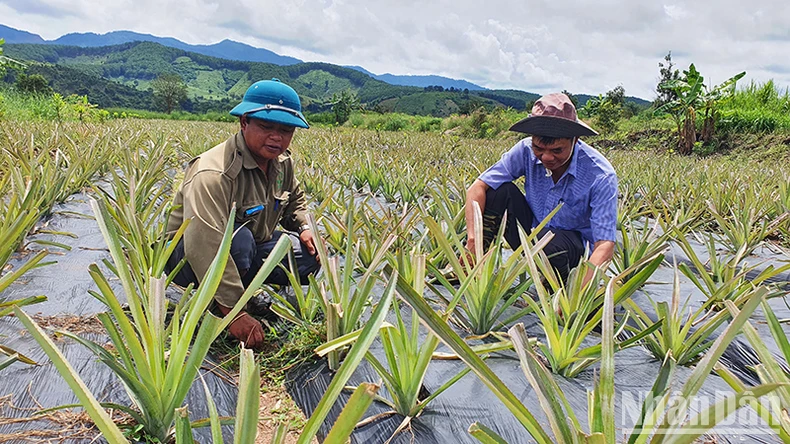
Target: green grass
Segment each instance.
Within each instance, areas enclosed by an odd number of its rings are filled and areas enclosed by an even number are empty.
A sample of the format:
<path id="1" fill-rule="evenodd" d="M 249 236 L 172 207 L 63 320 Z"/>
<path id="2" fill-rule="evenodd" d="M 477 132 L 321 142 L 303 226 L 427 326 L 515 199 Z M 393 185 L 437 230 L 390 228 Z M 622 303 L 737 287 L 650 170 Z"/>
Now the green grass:
<path id="1" fill-rule="evenodd" d="M 790 130 L 790 91 L 786 88 L 782 93 L 772 79 L 764 83 L 753 82 L 736 91 L 734 95 L 723 101 L 720 108 L 720 117 L 717 125 L 719 129 L 723 130 L 747 132 L 769 132 L 779 130 Z"/>
<path id="2" fill-rule="evenodd" d="M 50 95 L 27 94 L 21 93 L 12 88 L 0 88 L 0 118 L 11 120 L 20 121 L 51 120 L 55 118 L 55 110 L 54 103 Z"/>
<path id="3" fill-rule="evenodd" d="M 238 118 L 226 113 L 212 112 L 201 114 L 197 114 L 184 111 L 175 111 L 170 114 L 162 112 L 151 111 L 120 108 L 108 108 L 109 117 L 113 119 L 122 119 L 126 118 L 141 119 L 174 120 L 197 121 L 237 122 Z"/>

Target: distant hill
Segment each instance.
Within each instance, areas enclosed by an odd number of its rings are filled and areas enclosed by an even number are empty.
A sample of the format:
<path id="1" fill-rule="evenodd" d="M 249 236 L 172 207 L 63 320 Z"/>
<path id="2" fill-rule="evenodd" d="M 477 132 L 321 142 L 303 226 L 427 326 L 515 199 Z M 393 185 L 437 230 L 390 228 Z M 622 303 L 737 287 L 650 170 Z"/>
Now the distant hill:
<path id="1" fill-rule="evenodd" d="M 228 60 L 190 52 L 152 42 L 132 42 L 118 45 L 99 47 L 66 46 L 49 44 L 9 44 L 4 48 L 8 56 L 28 62 L 33 70 L 47 77 L 55 89 L 62 93 L 87 94 L 91 100 L 102 105 L 137 107 L 147 99 L 129 92 L 134 91 L 150 94 L 150 82 L 162 73 L 177 73 L 187 84 L 189 97 L 194 109 L 226 111 L 239 99 L 254 80 L 278 78 L 295 88 L 308 111 L 319 112 L 331 109 L 333 96 L 349 90 L 355 93 L 361 102 L 371 109 L 438 116 L 445 116 L 462 109 L 482 105 L 492 107 L 510 106 L 495 100 L 474 94 L 478 92 L 491 94 L 497 91 L 466 91 L 455 89 L 449 91 L 387 84 L 356 70 L 326 63 L 301 63 L 284 66 L 266 63 Z M 108 81 L 124 87 L 120 89 L 107 88 Z M 522 110 L 525 103 L 517 103 Z"/>
<path id="2" fill-rule="evenodd" d="M 440 86 L 446 89 L 449 88 L 475 90 L 484 90 L 485 88 L 465 80 L 455 79 L 434 75 L 396 75 L 388 73 L 377 75 L 359 66 L 345 66 L 364 73 L 378 80 L 395 85 L 424 87 L 435 86 Z"/>
<path id="3" fill-rule="evenodd" d="M 64 94 L 86 94 L 92 102 L 107 106 L 152 109 L 153 105 L 150 82 L 163 73 L 176 73 L 187 83 L 189 100 L 184 109 L 200 112 L 209 111 L 227 112 L 239 99 L 254 80 L 278 78 L 292 86 L 299 94 L 307 112 L 321 112 L 331 109 L 333 97 L 345 91 L 352 91 L 367 108 L 384 112 L 392 111 L 442 117 L 483 106 L 488 107 L 509 107 L 521 110 L 538 98 L 537 94 L 515 90 L 476 90 L 437 86 L 419 87 L 393 85 L 373 78 L 358 70 L 325 63 L 301 63 L 283 66 L 268 63 L 228 60 L 187 51 L 151 42 L 131 42 L 112 46 L 94 47 L 67 46 L 50 44 L 7 44 L 4 50 L 9 57 L 28 62 L 30 72 L 40 73 L 46 77 L 54 89 Z M 590 96 L 579 95 L 580 101 Z"/>
<path id="4" fill-rule="evenodd" d="M 67 34 L 51 42 L 52 44 L 87 47 L 97 47 L 115 45 L 138 41 L 145 41 L 158 43 L 162 45 L 210 56 L 234 60 L 270 63 L 280 65 L 290 65 L 303 62 L 301 60 L 291 57 L 279 55 L 271 51 L 232 41 L 227 39 L 215 44 L 207 45 L 192 45 L 173 38 L 165 38 L 128 31 L 114 31 L 106 34 L 84 33 L 77 33 Z"/>
<path id="5" fill-rule="evenodd" d="M 232 62 L 253 62 L 283 66 L 304 65 L 299 59 L 280 55 L 268 50 L 229 40 L 210 45 L 190 45 L 174 38 L 156 36 L 128 31 L 115 31 L 104 34 L 88 33 L 70 33 L 50 42 L 35 34 L 0 25 L 0 38 L 5 38 L 7 44 L 33 44 L 69 47 L 98 48 L 128 45 L 138 42 L 149 42 L 180 50 L 186 53 L 222 59 L 222 63 L 210 62 L 200 67 L 178 66 L 169 68 L 165 65 L 175 60 L 154 62 L 155 68 L 138 65 L 139 58 L 137 54 L 129 60 L 112 56 L 110 60 L 112 67 L 109 71 L 103 68 L 101 74 L 96 70 L 106 62 L 99 56 L 89 60 L 79 60 L 69 55 L 77 53 L 72 50 L 45 51 L 38 49 L 27 49 L 22 52 L 34 53 L 29 60 L 35 60 L 43 63 L 68 64 L 79 70 L 83 70 L 137 89 L 147 89 L 147 83 L 161 72 L 177 72 L 187 79 L 190 87 L 190 96 L 207 100 L 226 100 L 243 94 L 243 82 L 228 88 L 227 83 L 233 79 L 240 80 L 244 75 L 239 75 L 240 67 Z M 524 109 L 526 104 L 537 98 L 537 94 L 514 90 L 489 90 L 468 81 L 432 75 L 415 76 L 409 75 L 375 74 L 359 66 L 339 67 L 333 64 L 305 64 L 305 66 L 328 66 L 356 71 L 386 84 L 407 89 L 392 89 L 379 85 L 367 85 L 359 90 L 351 88 L 374 104 L 386 101 L 386 105 L 392 105 L 392 98 L 423 92 L 436 92 L 436 86 L 455 95 L 451 101 L 464 103 L 469 100 L 470 95 L 463 95 L 464 91 L 469 91 L 484 104 Z M 321 80 L 322 73 L 312 73 L 305 84 L 306 91 L 299 92 L 309 98 L 325 97 L 317 101 L 326 100 L 332 93 L 341 91 L 345 82 L 327 78 L 322 93 L 316 82 Z M 217 65 L 227 65 L 230 72 L 223 71 L 221 80 L 206 72 L 202 72 L 198 78 L 198 71 L 211 71 Z M 439 109 L 452 109 L 452 106 L 431 106 L 418 100 L 420 109 L 430 109 L 429 113 L 442 113 Z M 627 96 L 626 100 L 645 106 L 650 102 L 637 98 Z M 578 93 L 579 104 L 583 105 L 591 96 Z M 347 72 L 339 77 L 353 78 Z M 246 79 L 256 78 L 248 73 Z M 357 78 L 357 84 L 365 83 Z M 182 54 L 192 60 L 196 58 Z"/>
<path id="6" fill-rule="evenodd" d="M 129 31 L 115 31 L 103 34 L 90 33 L 73 33 L 67 34 L 55 40 L 48 41 L 35 34 L 0 25 L 0 38 L 5 38 L 7 43 L 26 43 L 49 44 L 86 47 L 97 47 L 117 45 L 138 41 L 146 41 L 158 43 L 164 46 L 171 47 L 210 56 L 233 60 L 269 63 L 280 65 L 290 65 L 301 63 L 299 59 L 280 55 L 266 49 L 253 47 L 249 45 L 233 41 L 227 39 L 213 45 L 191 45 L 171 37 L 161 37 Z M 432 86 L 441 86 L 445 88 L 480 90 L 485 88 L 467 81 L 452 79 L 440 76 L 415 76 L 386 74 L 377 75 L 357 66 L 350 67 L 374 78 L 394 85 L 423 87 Z"/>
<path id="7" fill-rule="evenodd" d="M 0 38 L 5 39 L 6 43 L 35 43 L 42 44 L 47 42 L 38 35 L 8 27 L 0 24 Z"/>

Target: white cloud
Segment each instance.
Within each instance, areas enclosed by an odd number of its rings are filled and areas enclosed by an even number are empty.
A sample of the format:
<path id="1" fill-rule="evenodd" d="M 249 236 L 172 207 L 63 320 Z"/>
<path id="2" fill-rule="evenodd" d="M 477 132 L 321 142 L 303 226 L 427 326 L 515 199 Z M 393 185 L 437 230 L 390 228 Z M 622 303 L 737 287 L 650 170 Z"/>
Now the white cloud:
<path id="1" fill-rule="evenodd" d="M 563 89 L 595 95 L 622 84 L 627 93 L 652 99 L 660 62 L 669 49 L 680 68 L 692 62 L 715 83 L 746 69 L 748 79 L 763 81 L 773 77 L 779 85 L 790 85 L 790 62 L 786 56 L 790 49 L 790 2 L 755 0 L 746 5 L 732 0 L 666 3 L 651 1 L 602 0 L 598 1 L 543 0 L 530 2 L 502 0 L 485 3 L 461 0 L 378 2 L 359 0 L 297 0 L 286 2 L 267 0 L 181 0 L 117 0 L 109 3 L 92 0 L 0 0 L 0 21 L 9 26 L 33 32 L 51 40 L 67 32 L 104 32 L 123 29 L 177 38 L 190 43 L 212 43 L 228 38 L 306 60 L 358 65 L 376 73 L 413 74 L 435 74 L 464 79 L 492 88 L 513 88 L 542 93 Z"/>
<path id="2" fill-rule="evenodd" d="M 664 13 L 672 19 L 677 20 L 682 19 L 687 17 L 688 15 L 686 11 L 682 6 L 676 5 L 664 5 Z"/>

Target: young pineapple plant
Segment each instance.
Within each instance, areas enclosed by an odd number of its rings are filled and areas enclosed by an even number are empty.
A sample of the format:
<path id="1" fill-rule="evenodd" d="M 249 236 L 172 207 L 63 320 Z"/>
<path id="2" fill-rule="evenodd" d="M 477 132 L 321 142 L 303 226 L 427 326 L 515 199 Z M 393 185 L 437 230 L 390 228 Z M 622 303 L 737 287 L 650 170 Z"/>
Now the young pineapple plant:
<path id="1" fill-rule="evenodd" d="M 774 217 L 770 217 L 771 208 L 767 202 L 756 202 L 757 197 L 753 195 L 753 199 L 745 199 L 742 205 L 731 206 L 728 213 L 718 212 L 713 204 L 709 203 L 710 213 L 714 218 L 721 234 L 722 245 L 732 254 L 739 254 L 746 257 L 752 254 L 763 242 L 769 236 L 775 233 L 780 226 L 790 217 L 790 213 L 784 212 Z"/>
<path id="2" fill-rule="evenodd" d="M 31 181 L 24 181 L 18 170 L 13 170 L 0 180 L 0 190 L 5 191 L 8 197 L 0 199 L 0 295 L 14 282 L 31 269 L 47 265 L 53 262 L 42 262 L 48 253 L 45 249 L 34 254 L 15 270 L 8 270 L 8 262 L 11 257 L 40 216 L 41 199 L 34 196 Z M 11 299 L 0 296 L 0 317 L 10 314 L 15 306 L 19 307 L 36 303 L 46 300 L 45 295 L 27 297 L 22 299 Z M 11 348 L 0 344 L 0 356 L 5 356 L 0 362 L 0 371 L 17 361 L 35 365 L 35 361 Z"/>
<path id="3" fill-rule="evenodd" d="M 618 228 L 622 235 L 622 240 L 616 244 L 612 262 L 610 268 L 615 274 L 620 274 L 645 257 L 654 256 L 659 253 L 662 253 L 669 248 L 667 241 L 671 232 L 663 232 L 659 233 L 659 223 L 646 219 L 643 223 L 636 223 L 632 220 L 625 221 L 620 224 Z M 632 271 L 632 274 L 636 274 L 640 270 L 637 268 Z M 628 279 L 633 276 L 627 276 Z"/>
<path id="4" fill-rule="evenodd" d="M 314 275 L 308 276 L 307 290 L 305 290 L 299 277 L 296 261 L 293 251 L 289 251 L 288 256 L 289 267 L 285 269 L 286 274 L 293 292 L 293 298 L 288 298 L 268 286 L 264 287 L 273 300 L 270 307 L 272 311 L 282 318 L 296 325 L 302 326 L 315 334 L 319 334 L 319 325 L 321 317 L 324 316 L 320 287 Z"/>
<path id="5" fill-rule="evenodd" d="M 642 338 L 641 343 L 657 360 L 664 361 L 670 356 L 679 365 L 685 366 L 695 364 L 700 357 L 713 343 L 711 338 L 723 323 L 730 318 L 726 311 L 712 312 L 704 306 L 692 311 L 689 307 L 689 298 L 681 305 L 681 290 L 678 271 L 675 266 L 672 295 L 669 303 L 650 300 L 656 315 L 656 320 L 652 319 L 640 306 L 630 299 L 623 302 L 636 325 L 626 327 L 632 334 L 637 334 L 647 330 L 654 330 L 650 334 Z M 657 329 L 652 328 L 659 324 Z"/>
<path id="6" fill-rule="evenodd" d="M 614 354 L 616 349 L 614 317 L 615 281 L 611 279 L 607 286 L 602 318 L 602 341 L 599 346 L 601 357 L 600 377 L 588 399 L 588 416 L 589 428 L 585 431 L 572 407 L 537 354 L 533 351 L 522 325 L 518 324 L 508 331 L 529 384 L 538 397 L 542 409 L 548 420 L 548 426 L 538 420 L 484 362 L 416 292 L 402 292 L 401 297 L 416 310 L 423 324 L 459 356 L 520 422 L 533 440 L 539 444 L 615 443 L 618 434 L 615 422 Z M 779 388 L 780 384 L 765 384 L 745 390 L 741 390 L 686 420 L 691 403 L 721 355 L 766 294 L 764 290 L 758 289 L 749 295 L 741 313 L 737 315 L 717 339 L 695 368 L 676 396 L 670 396 L 675 366 L 670 356 L 665 361 L 654 384 L 643 405 L 636 424 L 627 436 L 627 443 L 643 443 L 652 438 L 652 443 L 691 443 L 732 413 L 743 399 L 753 399 L 770 393 Z M 483 424 L 475 423 L 470 426 L 469 432 L 482 443 L 507 443 L 504 439 Z"/>
<path id="7" fill-rule="evenodd" d="M 353 231 L 349 231 L 346 237 L 346 241 L 343 251 L 343 264 L 339 256 L 330 256 L 325 242 L 319 237 L 315 239 L 317 253 L 324 272 L 318 283 L 326 325 L 326 341 L 331 342 L 357 331 L 366 308 L 370 304 L 373 288 L 378 280 L 379 266 L 385 258 L 386 253 L 396 238 L 392 234 L 381 242 L 368 267 L 361 277 L 355 279 L 354 270 L 360 265 L 359 244 Z M 338 370 L 344 349 L 335 349 L 328 353 L 327 359 L 330 370 Z M 308 215 L 308 222 L 313 232 L 318 233 L 318 227 L 312 215 Z"/>
<path id="8" fill-rule="evenodd" d="M 380 334 L 386 365 L 369 351 L 366 355 L 367 361 L 371 364 L 386 386 L 389 397 L 376 396 L 376 400 L 390 407 L 391 411 L 378 414 L 363 421 L 360 426 L 386 416 L 398 414 L 404 418 L 389 440 L 402 431 L 410 427 L 412 420 L 420 415 L 429 403 L 463 377 L 469 370 L 462 371 L 431 393 L 426 390 L 423 384 L 432 357 L 439 343 L 439 339 L 435 335 L 429 334 L 423 343 L 419 344 L 419 319 L 416 312 L 412 312 L 409 326 L 405 321 L 396 300 L 393 304 L 396 320 L 395 325 L 385 325 L 381 330 Z M 422 254 L 412 254 L 410 262 L 400 262 L 402 274 L 397 272 L 391 279 L 399 277 L 398 286 L 399 290 L 424 294 L 425 287 L 426 256 Z"/>
<path id="9" fill-rule="evenodd" d="M 101 202 L 91 201 L 97 222 L 110 250 L 114 271 L 119 277 L 128 305 L 129 314 L 122 306 L 119 298 L 100 269 L 94 263 L 89 270 L 100 291 L 92 294 L 109 308 L 109 312 L 98 315 L 110 338 L 114 351 L 107 350 L 102 345 L 68 332 L 62 333 L 88 348 L 123 381 L 134 408 L 122 409 L 138 422 L 147 436 L 165 443 L 173 436 L 176 417 L 192 385 L 213 341 L 234 319 L 291 247 L 290 241 L 284 237 L 277 244 L 234 308 L 223 318 L 216 317 L 207 310 L 221 279 L 229 255 L 235 210 L 230 212 L 222 243 L 209 270 L 194 295 L 190 286 L 184 293 L 170 321 L 166 321 L 165 275 L 149 275 L 148 294 L 142 294 L 133 275 L 135 271 L 124 253 L 123 244 L 107 210 Z M 16 309 L 15 313 L 44 349 L 87 409 L 90 404 L 83 385 L 60 352 L 47 345 L 48 337 L 20 310 Z M 113 439 L 109 429 L 100 428 L 110 442 L 125 442 Z M 107 414 L 102 411 L 93 413 L 100 416 Z"/>
<path id="10" fill-rule="evenodd" d="M 786 414 L 790 408 L 790 377 L 772 352 L 767 347 L 762 337 L 751 323 L 746 322 L 743 328 L 744 334 L 756 353 L 761 363 L 752 368 L 762 384 L 782 384 L 776 391 L 777 396 L 767 405 L 752 400 L 748 403 L 774 431 L 784 443 L 790 443 L 790 417 Z M 781 322 L 776 316 L 768 303 L 764 299 L 761 306 L 769 327 L 771 335 L 778 346 L 785 362 L 790 362 L 790 343 Z M 735 391 L 744 391 L 749 389 L 730 371 L 722 365 L 716 365 L 716 371 Z M 727 311 L 733 316 L 738 316 L 741 311 L 730 301 L 725 301 Z"/>
<path id="11" fill-rule="evenodd" d="M 427 214 L 439 223 L 443 231 L 445 239 L 452 243 L 455 238 L 464 235 L 465 224 L 464 200 L 460 190 L 451 188 L 438 187 L 427 189 L 432 199 L 427 203 L 421 206 L 422 214 Z M 449 260 L 446 256 L 443 247 L 439 243 L 439 238 L 429 235 L 430 230 L 425 230 L 423 237 L 426 250 L 429 251 L 429 261 L 433 268 L 441 270 L 449 266 Z"/>
<path id="12" fill-rule="evenodd" d="M 527 268 L 527 258 L 544 246 L 540 242 L 533 251 L 525 251 L 521 245 L 506 260 L 503 255 L 504 247 L 504 220 L 489 250 L 483 252 L 482 241 L 476 244 L 475 259 L 471 260 L 463 245 L 461 236 L 450 231 L 449 239 L 441 223 L 424 213 L 423 220 L 461 284 L 456 289 L 441 271 L 431 264 L 427 265 L 437 280 L 451 293 L 451 298 L 445 301 L 447 313 L 453 313 L 453 319 L 474 335 L 486 335 L 527 313 L 530 309 L 521 309 L 506 318 L 502 318 L 506 311 L 513 306 L 532 283 L 530 279 L 525 279 Z M 482 240 L 482 218 L 479 207 L 475 204 L 475 230 L 477 238 Z M 537 234 L 539 229 L 532 232 Z"/>
<path id="13" fill-rule="evenodd" d="M 693 268 L 685 263 L 680 263 L 678 267 L 707 298 L 706 306 L 718 310 L 724 309 L 724 301 L 729 300 L 739 305 L 743 302 L 743 297 L 755 287 L 765 283 L 770 279 L 790 269 L 790 263 L 780 267 L 768 266 L 751 279 L 747 279 L 747 275 L 756 269 L 756 265 L 747 265 L 744 260 L 746 255 L 747 244 L 743 244 L 734 255 L 722 255 L 717 251 L 715 237 L 709 236 L 705 243 L 709 258 L 707 262 L 703 262 L 692 247 L 688 239 L 682 236 L 678 238 L 679 244 L 683 252 L 689 259 Z M 768 298 L 780 296 L 784 293 L 778 286 L 765 284 L 770 291 L 766 294 Z"/>
<path id="14" fill-rule="evenodd" d="M 307 444 L 313 442 L 318 431 L 346 384 L 374 341 L 394 298 L 394 291 L 397 274 L 384 291 L 385 292 L 370 320 L 362 330 L 343 363 L 333 378 L 316 408 L 305 425 L 297 441 L 298 444 Z M 239 395 L 234 426 L 234 444 L 243 444 L 256 442 L 258 432 L 260 391 L 260 366 L 255 361 L 252 351 L 242 348 L 240 362 Z M 375 398 L 379 386 L 372 383 L 362 383 L 352 394 L 324 441 L 328 443 L 343 443 L 348 441 L 359 421 Z M 194 440 L 187 410 L 185 406 L 179 410 L 176 428 L 176 444 L 192 444 Z M 209 392 L 204 383 L 209 408 L 212 439 L 215 444 L 223 442 L 220 419 Z M 271 444 L 285 444 L 286 427 L 281 424 L 272 437 Z"/>
<path id="15" fill-rule="evenodd" d="M 111 223 L 115 228 L 132 270 L 131 275 L 141 295 L 150 294 L 150 276 L 160 276 L 170 255 L 178 242 L 170 242 L 166 233 L 169 214 L 172 209 L 168 196 L 172 193 L 173 179 L 169 177 L 167 171 L 170 166 L 167 161 L 175 156 L 171 147 L 164 143 L 152 144 L 143 149 L 127 150 L 118 154 L 119 169 L 111 171 L 110 190 L 106 190 L 98 186 L 94 187 L 103 203 Z M 188 223 L 182 227 L 179 233 L 180 238 Z"/>
<path id="16" fill-rule="evenodd" d="M 595 267 L 582 259 L 578 267 L 571 271 L 566 284 L 562 283 L 543 251 L 537 251 L 535 255 L 527 255 L 529 272 L 535 282 L 536 299 L 526 298 L 527 303 L 540 320 L 545 336 L 545 342 L 539 340 L 538 347 L 553 372 L 568 377 L 573 377 L 601 359 L 601 345 L 582 346 L 599 324 L 604 314 L 603 308 L 606 296 L 606 288 L 611 288 L 614 304 L 621 304 L 630 298 L 647 280 L 663 261 L 663 255 L 659 253 L 641 259 L 615 277 L 605 277 L 601 268 Z M 617 344 L 617 350 L 637 344 L 639 340 L 661 325 L 657 324 Z M 618 335 L 626 327 L 628 319 L 624 318 L 618 328 Z M 611 284 L 604 287 L 599 286 L 602 279 Z"/>
<path id="17" fill-rule="evenodd" d="M 119 444 L 129 442 L 122 430 L 111 420 L 105 409 L 110 408 L 124 410 L 138 421 L 145 421 L 144 417 L 135 411 L 116 404 L 102 404 L 94 396 L 51 338 L 19 308 L 15 308 L 15 313 L 40 345 L 78 398 L 80 403 L 107 441 Z M 393 300 L 395 285 L 394 279 L 384 292 L 379 305 L 362 331 L 303 430 L 298 439 L 297 444 L 307 444 L 313 441 L 320 427 L 354 371 L 375 339 Z M 255 442 L 258 434 L 260 391 L 260 367 L 255 361 L 252 351 L 244 348 L 242 343 L 240 362 L 239 395 L 233 424 L 235 444 L 245 444 Z M 361 385 L 350 398 L 341 414 L 336 420 L 325 442 L 347 442 L 357 423 L 372 402 L 378 389 L 378 385 L 365 383 Z M 182 444 L 191 444 L 195 442 L 192 430 L 195 423 L 190 421 L 187 405 L 175 408 L 172 415 L 173 425 L 165 439 L 148 436 L 156 442 Z M 220 418 L 212 397 L 203 381 L 209 413 L 207 424 L 211 430 L 212 442 L 224 443 L 221 427 L 229 422 Z M 272 438 L 271 444 L 283 444 L 285 440 L 285 428 L 281 425 Z M 190 359 L 188 363 L 196 370 L 190 373 L 195 376 L 200 363 Z M 127 387 L 128 393 L 144 396 L 144 392 L 135 392 L 135 386 Z M 279 242 L 278 246 L 288 247 L 288 242 Z M 200 306 L 192 306 L 188 310 L 198 310 Z M 210 273 L 215 272 L 219 268 L 212 266 Z M 201 326 L 198 340 L 204 330 Z M 228 230 L 226 240 L 230 239 Z"/>

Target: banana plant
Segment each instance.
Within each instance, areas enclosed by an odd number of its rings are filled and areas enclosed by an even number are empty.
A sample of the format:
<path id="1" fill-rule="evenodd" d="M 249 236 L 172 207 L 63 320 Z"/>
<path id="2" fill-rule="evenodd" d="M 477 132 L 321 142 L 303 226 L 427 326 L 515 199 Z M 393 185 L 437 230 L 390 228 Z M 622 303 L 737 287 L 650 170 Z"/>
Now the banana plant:
<path id="1" fill-rule="evenodd" d="M 658 89 L 674 91 L 676 95 L 675 99 L 656 109 L 656 113 L 669 112 L 676 124 L 679 140 L 680 154 L 690 155 L 696 139 L 696 114 L 700 109 L 703 113 L 703 142 L 708 143 L 713 134 L 717 102 L 733 92 L 737 81 L 745 76 L 746 72 L 739 73 L 717 86 L 709 88 L 704 84 L 704 79 L 693 63 L 683 73 L 683 78 L 662 82 Z"/>

